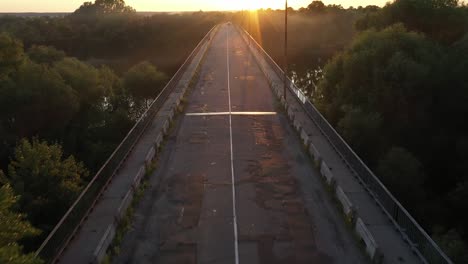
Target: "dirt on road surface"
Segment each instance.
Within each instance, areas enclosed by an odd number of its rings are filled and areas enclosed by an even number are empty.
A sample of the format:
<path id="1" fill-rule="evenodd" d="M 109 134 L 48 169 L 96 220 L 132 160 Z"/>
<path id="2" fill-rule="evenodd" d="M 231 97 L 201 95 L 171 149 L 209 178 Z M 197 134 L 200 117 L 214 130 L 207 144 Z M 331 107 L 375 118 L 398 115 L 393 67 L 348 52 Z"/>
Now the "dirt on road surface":
<path id="1" fill-rule="evenodd" d="M 150 186 L 135 211 L 134 220 L 120 247 L 120 254 L 113 259 L 113 263 L 266 263 L 364 263 L 368 262 L 320 179 L 319 172 L 313 168 L 296 134 L 292 129 L 272 93 L 266 80 L 234 26 L 224 24 L 218 31 L 202 66 L 200 79 L 191 93 L 184 113 L 179 115 L 160 157 L 157 169 L 150 178 Z"/>

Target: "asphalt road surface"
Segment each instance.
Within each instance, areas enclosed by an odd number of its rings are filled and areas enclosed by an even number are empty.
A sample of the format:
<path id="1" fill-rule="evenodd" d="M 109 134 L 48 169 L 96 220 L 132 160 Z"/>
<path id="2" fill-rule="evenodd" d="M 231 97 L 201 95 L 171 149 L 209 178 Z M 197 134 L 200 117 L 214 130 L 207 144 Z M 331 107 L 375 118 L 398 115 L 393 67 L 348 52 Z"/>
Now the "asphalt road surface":
<path id="1" fill-rule="evenodd" d="M 136 209 L 133 224 L 123 240 L 119 255 L 113 259 L 113 263 L 230 263 L 269 263 L 367 263 L 368 261 L 321 181 L 319 172 L 313 168 L 297 136 L 288 123 L 258 66 L 247 51 L 247 47 L 234 27 L 226 24 L 222 26 L 214 38 L 202 68 L 200 80 L 190 94 L 185 111 L 176 121 L 161 155 L 157 169 L 150 178 L 150 186 Z"/>

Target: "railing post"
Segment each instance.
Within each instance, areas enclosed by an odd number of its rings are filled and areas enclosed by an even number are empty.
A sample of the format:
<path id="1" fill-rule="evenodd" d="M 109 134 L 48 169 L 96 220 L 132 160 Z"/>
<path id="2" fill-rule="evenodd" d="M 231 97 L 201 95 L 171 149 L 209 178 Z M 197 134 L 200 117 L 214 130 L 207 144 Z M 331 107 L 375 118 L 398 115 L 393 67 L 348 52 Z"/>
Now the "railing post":
<path id="1" fill-rule="evenodd" d="M 287 100 L 287 85 L 288 79 L 287 75 L 288 69 L 288 58 L 287 54 L 288 44 L 288 1 L 286 0 L 285 5 L 285 29 L 284 34 L 285 32 L 284 41 L 284 80 L 283 95 L 285 103 L 287 103 L 286 98 Z"/>

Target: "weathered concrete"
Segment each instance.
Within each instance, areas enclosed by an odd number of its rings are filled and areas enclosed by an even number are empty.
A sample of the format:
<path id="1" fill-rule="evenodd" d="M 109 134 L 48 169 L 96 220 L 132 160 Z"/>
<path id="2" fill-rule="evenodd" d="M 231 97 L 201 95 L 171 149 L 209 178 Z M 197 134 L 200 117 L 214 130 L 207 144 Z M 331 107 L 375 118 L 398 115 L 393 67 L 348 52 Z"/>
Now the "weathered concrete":
<path id="1" fill-rule="evenodd" d="M 321 172 L 326 178 L 327 182 L 331 183 L 336 182 L 336 186 L 340 186 L 352 204 L 355 205 L 355 213 L 361 220 L 372 234 L 375 240 L 380 246 L 380 251 L 383 255 L 383 262 L 388 264 L 399 263 L 420 263 L 421 261 L 412 251 L 410 246 L 408 246 L 400 234 L 375 202 L 373 198 L 360 183 L 330 143 L 310 117 L 305 112 L 300 110 L 303 103 L 296 99 L 296 94 L 289 90 L 287 92 L 287 101 L 284 101 L 283 90 L 276 88 L 281 86 L 283 82 L 282 75 L 278 76 L 271 66 L 266 60 L 264 54 L 255 49 L 253 43 L 250 49 L 260 68 L 269 79 L 268 81 L 273 89 L 277 91 L 278 98 L 285 109 L 298 109 L 294 114 L 294 123 L 297 119 L 307 131 L 311 133 L 310 142 L 314 147 L 310 153 L 314 154 L 319 153 L 322 160 L 321 167 Z M 247 34 L 242 33 L 244 40 L 248 42 Z"/>
<path id="2" fill-rule="evenodd" d="M 319 172 L 312 167 L 296 133 L 289 125 L 286 115 L 279 113 L 275 115 L 231 115 L 181 116 L 175 119 L 164 149 L 159 155 L 158 169 L 149 177 L 149 187 L 140 204 L 135 210 L 135 219 L 121 246 L 126 249 L 114 259 L 114 263 L 234 263 L 237 255 L 240 263 L 366 263 L 367 259 L 362 253 L 334 203 L 321 183 Z M 247 46 L 232 26 L 224 25 L 213 39 L 213 44 L 200 71 L 200 79 L 187 99 L 186 113 L 206 113 L 229 112 L 230 107 L 237 112 L 276 112 L 274 95 L 260 69 L 248 52 Z M 237 240 L 234 231 L 234 220 L 238 227 Z M 236 198 L 233 202 L 233 187 Z"/>
<path id="3" fill-rule="evenodd" d="M 161 110 L 156 115 L 154 119 L 132 150 L 122 167 L 114 176 L 92 211 L 85 220 L 75 237 L 69 244 L 57 261 L 60 263 L 72 264 L 77 263 L 91 263 L 102 260 L 108 247 L 112 241 L 115 231 L 116 221 L 119 221 L 123 213 L 122 205 L 128 206 L 129 202 L 125 199 L 129 198 L 128 193 L 133 188 L 137 188 L 141 181 L 145 172 L 145 165 L 148 161 L 148 154 L 153 149 L 155 144 L 161 144 L 161 133 L 167 133 L 172 119 L 180 101 L 181 95 L 177 94 L 176 96 L 171 96 L 164 103 Z M 186 91 L 189 83 L 195 77 L 196 71 L 210 43 L 205 42 L 200 51 L 193 59 L 180 81 L 175 90 L 176 93 Z"/>

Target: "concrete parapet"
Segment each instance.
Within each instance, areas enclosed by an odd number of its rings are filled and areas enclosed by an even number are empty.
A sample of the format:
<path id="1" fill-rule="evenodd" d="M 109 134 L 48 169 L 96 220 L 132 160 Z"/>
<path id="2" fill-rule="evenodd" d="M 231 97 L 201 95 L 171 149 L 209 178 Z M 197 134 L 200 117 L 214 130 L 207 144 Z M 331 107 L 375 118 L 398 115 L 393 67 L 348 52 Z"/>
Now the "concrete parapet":
<path id="1" fill-rule="evenodd" d="M 115 236 L 116 230 L 115 224 L 113 223 L 109 225 L 99 243 L 93 254 L 93 259 L 92 263 L 95 264 L 100 264 L 103 260 L 106 255 L 107 250 L 110 245 L 112 242 Z"/>
<path id="2" fill-rule="evenodd" d="M 291 121 L 294 121 L 295 115 L 295 114 L 292 108 L 288 108 L 287 110 L 288 116 Z"/>
<path id="3" fill-rule="evenodd" d="M 117 214 L 115 217 L 117 222 L 120 222 L 123 218 L 124 217 L 126 212 L 132 201 L 134 192 L 132 188 L 128 190 L 121 203 L 119 207 L 118 206 Z"/>
<path id="4" fill-rule="evenodd" d="M 366 251 L 367 253 L 370 257 L 372 261 L 372 262 L 377 264 L 382 262 L 383 258 L 379 250 L 379 248 L 371 233 L 368 229 L 367 227 L 361 219 L 362 218 L 357 218 L 355 226 L 355 230 L 360 239 L 364 242 Z"/>
<path id="5" fill-rule="evenodd" d="M 135 189 L 139 188 L 140 185 L 146 171 L 145 166 L 142 166 L 139 170 L 135 177 L 133 181 L 132 187 Z"/>
<path id="6" fill-rule="evenodd" d="M 313 159 L 316 165 L 319 166 L 320 166 L 322 158 L 319 152 L 315 146 L 314 147 L 313 143 L 310 143 L 309 146 L 309 153 Z"/>
<path id="7" fill-rule="evenodd" d="M 354 219 L 355 211 L 355 209 L 353 205 L 348 197 L 339 185 L 336 188 L 336 197 L 340 202 L 342 206 L 344 213 L 351 221 Z"/>
<path id="8" fill-rule="evenodd" d="M 305 130 L 306 129 L 302 129 L 301 132 L 301 138 L 304 145 L 305 146 L 307 147 L 310 141 L 310 138 L 308 134 Z"/>
<path id="9" fill-rule="evenodd" d="M 168 133 L 169 128 L 170 124 L 170 122 L 169 118 L 165 120 L 163 124 L 162 131 L 164 135 L 167 135 Z"/>
<path id="10" fill-rule="evenodd" d="M 330 168 L 328 166 L 325 162 L 325 161 L 322 160 L 320 171 L 322 176 L 326 179 L 327 184 L 332 185 L 333 185 L 335 180 Z"/>
<path id="11" fill-rule="evenodd" d="M 164 138 L 162 130 L 157 136 L 155 142 L 156 149 L 157 148 L 159 149 L 161 146 Z"/>
<path id="12" fill-rule="evenodd" d="M 293 124 L 294 127 L 299 134 L 302 128 L 302 124 L 297 117 L 296 119 L 295 117 Z"/>
<path id="13" fill-rule="evenodd" d="M 154 158 L 156 153 L 155 147 L 153 145 L 148 152 L 148 153 L 145 158 L 145 162 L 146 166 L 149 166 Z"/>

